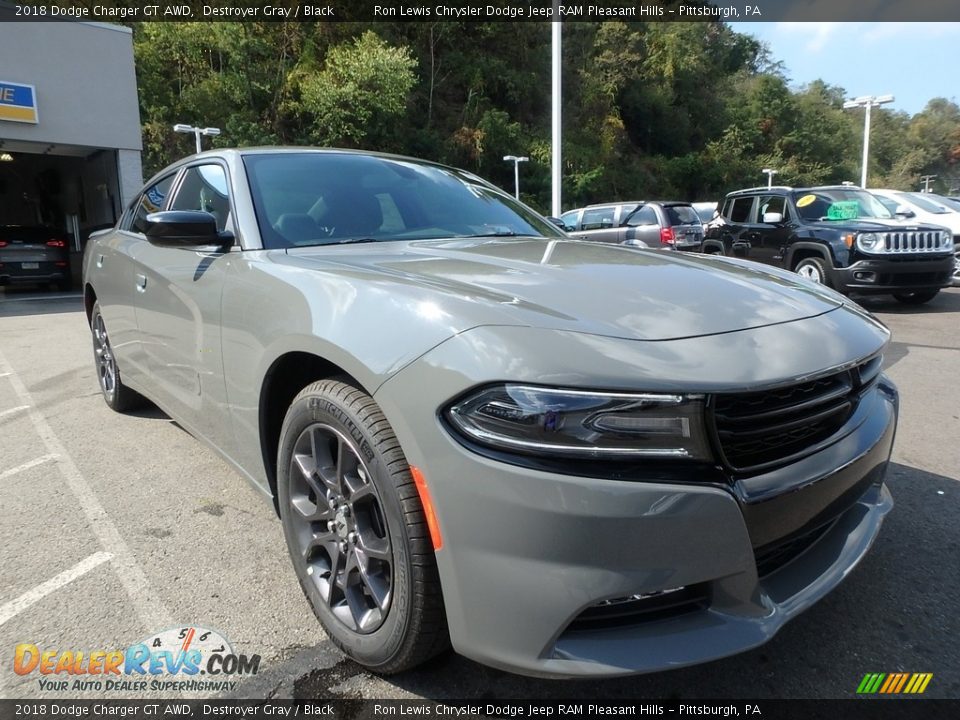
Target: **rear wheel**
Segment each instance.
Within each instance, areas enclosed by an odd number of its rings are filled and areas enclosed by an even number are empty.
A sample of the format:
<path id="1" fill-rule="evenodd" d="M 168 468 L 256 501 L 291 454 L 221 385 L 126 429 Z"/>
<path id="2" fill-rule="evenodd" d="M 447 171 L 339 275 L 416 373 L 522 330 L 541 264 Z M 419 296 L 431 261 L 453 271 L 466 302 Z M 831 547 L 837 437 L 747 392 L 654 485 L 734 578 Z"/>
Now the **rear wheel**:
<path id="1" fill-rule="evenodd" d="M 931 300 L 939 293 L 939 289 L 934 289 L 930 290 L 925 290 L 909 292 L 893 293 L 895 299 L 902 303 L 910 305 L 921 305 Z"/>
<path id="2" fill-rule="evenodd" d="M 377 673 L 390 674 L 414 667 L 447 647 L 449 642 L 435 557 L 420 500 L 406 460 L 391 428 L 373 398 L 351 385 L 334 380 L 321 380 L 298 393 L 287 413 L 281 431 L 277 473 L 279 507 L 288 550 L 303 591 L 331 640 L 352 659 Z"/>
<path id="3" fill-rule="evenodd" d="M 99 303 L 95 301 L 91 316 L 91 328 L 95 360 L 100 388 L 105 401 L 110 408 L 118 412 L 125 412 L 136 408 L 146 402 L 143 396 L 123 384 L 106 328 L 100 309 Z"/>
<path id="4" fill-rule="evenodd" d="M 826 264 L 822 258 L 816 257 L 807 257 L 799 261 L 794 270 L 798 275 L 818 284 L 829 285 L 827 278 L 827 269 Z"/>

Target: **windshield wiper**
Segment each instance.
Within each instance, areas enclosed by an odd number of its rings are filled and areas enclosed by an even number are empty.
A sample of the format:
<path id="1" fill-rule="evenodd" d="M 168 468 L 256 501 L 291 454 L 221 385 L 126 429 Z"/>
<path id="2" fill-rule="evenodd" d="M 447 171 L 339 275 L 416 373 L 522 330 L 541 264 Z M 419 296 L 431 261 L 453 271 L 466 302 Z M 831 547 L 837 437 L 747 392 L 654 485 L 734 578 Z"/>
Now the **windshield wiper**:
<path id="1" fill-rule="evenodd" d="M 375 238 L 367 237 L 359 237 L 355 238 L 348 238 L 339 240 L 331 244 L 344 244 L 367 243 L 373 243 L 379 241 Z"/>
<path id="2" fill-rule="evenodd" d="M 512 230 L 498 230 L 489 232 L 463 235 L 456 235 L 457 238 L 471 238 L 494 237 L 514 237 L 518 236 L 518 233 Z"/>

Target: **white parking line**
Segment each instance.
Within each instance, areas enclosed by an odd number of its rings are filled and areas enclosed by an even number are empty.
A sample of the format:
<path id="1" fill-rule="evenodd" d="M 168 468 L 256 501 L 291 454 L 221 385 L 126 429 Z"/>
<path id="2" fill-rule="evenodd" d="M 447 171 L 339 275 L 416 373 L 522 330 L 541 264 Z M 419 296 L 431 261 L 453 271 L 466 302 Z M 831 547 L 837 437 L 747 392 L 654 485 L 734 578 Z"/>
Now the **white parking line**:
<path id="1" fill-rule="evenodd" d="M 30 405 L 22 405 L 20 406 L 14 407 L 6 410 L 0 411 L 0 418 L 19 412 L 23 410 L 29 409 Z"/>
<path id="2" fill-rule="evenodd" d="M 39 465 L 56 459 L 56 455 L 48 454 L 27 462 L 15 467 L 2 472 L 0 472 L 0 481 L 1 481 L 18 473 Z"/>
<path id="3" fill-rule="evenodd" d="M 90 571 L 105 562 L 110 560 L 112 556 L 107 552 L 100 551 L 86 558 L 76 565 L 34 588 L 28 591 L 12 601 L 0 606 L 0 626 L 10 620 L 21 612 L 55 591 Z"/>
<path id="4" fill-rule="evenodd" d="M 157 595 L 151 589 L 146 577 L 129 548 L 72 459 L 41 413 L 34 408 L 31 396 L 0 350 L 0 372 L 8 372 L 11 385 L 18 398 L 29 407 L 29 416 L 48 453 L 57 456 L 59 469 L 76 498 L 93 532 L 99 540 L 103 548 L 112 555 L 112 565 L 143 623 L 149 628 L 166 628 L 174 624 L 171 616 Z"/>
<path id="5" fill-rule="evenodd" d="M 75 294 L 63 295 L 49 295 L 30 297 L 17 297 L 11 298 L 7 297 L 2 299 L 2 303 L 25 302 L 33 301 L 33 302 L 54 300 L 73 299 L 82 298 L 82 293 L 73 293 Z"/>

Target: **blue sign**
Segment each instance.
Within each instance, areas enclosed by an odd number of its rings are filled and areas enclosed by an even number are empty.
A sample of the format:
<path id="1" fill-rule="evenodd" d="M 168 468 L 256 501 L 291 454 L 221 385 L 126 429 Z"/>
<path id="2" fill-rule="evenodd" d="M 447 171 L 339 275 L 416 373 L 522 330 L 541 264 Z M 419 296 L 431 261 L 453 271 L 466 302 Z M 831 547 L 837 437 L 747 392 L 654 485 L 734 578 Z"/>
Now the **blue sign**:
<path id="1" fill-rule="evenodd" d="M 0 81 L 0 120 L 38 124 L 38 118 L 35 88 L 31 85 L 26 85 L 4 81 Z"/>

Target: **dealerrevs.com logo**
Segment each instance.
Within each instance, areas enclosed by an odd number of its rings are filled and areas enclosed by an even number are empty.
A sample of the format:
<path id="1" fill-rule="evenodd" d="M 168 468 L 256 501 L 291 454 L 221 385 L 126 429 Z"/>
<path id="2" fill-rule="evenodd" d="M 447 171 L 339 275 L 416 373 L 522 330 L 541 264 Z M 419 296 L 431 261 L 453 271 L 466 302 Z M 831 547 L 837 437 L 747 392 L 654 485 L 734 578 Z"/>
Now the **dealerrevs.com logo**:
<path id="1" fill-rule="evenodd" d="M 35 644 L 22 643 L 15 646 L 13 670 L 19 675 L 26 676 L 36 673 L 39 689 L 47 691 L 105 691 L 128 692 L 157 691 L 211 692 L 233 690 L 237 684 L 236 677 L 257 674 L 261 656 L 237 654 L 225 637 L 216 631 L 200 627 L 192 626 L 169 629 L 151 636 L 122 650 L 65 650 L 42 648 Z"/>

